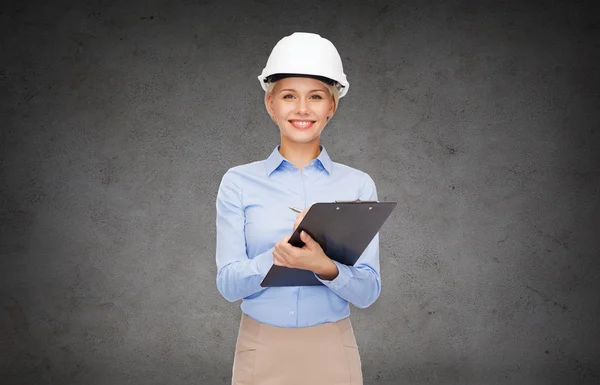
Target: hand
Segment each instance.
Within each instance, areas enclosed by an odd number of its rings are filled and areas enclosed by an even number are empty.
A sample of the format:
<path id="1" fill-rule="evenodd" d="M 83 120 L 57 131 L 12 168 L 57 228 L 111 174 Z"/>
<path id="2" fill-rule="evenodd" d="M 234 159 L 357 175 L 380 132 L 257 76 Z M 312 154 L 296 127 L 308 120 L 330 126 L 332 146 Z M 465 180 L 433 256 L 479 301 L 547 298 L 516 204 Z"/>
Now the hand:
<path id="1" fill-rule="evenodd" d="M 275 249 L 273 253 L 273 260 L 275 265 L 312 271 L 320 276 L 321 278 L 330 280 L 336 277 L 338 273 L 337 267 L 327 255 L 323 251 L 320 245 L 306 233 L 303 230 L 300 235 L 301 239 L 305 244 L 302 248 L 295 247 L 288 243 L 290 236 L 284 237 L 280 242 L 275 245 Z"/>
<path id="2" fill-rule="evenodd" d="M 306 214 L 312 205 L 307 208 L 305 209 L 300 213 L 298 213 L 294 222 L 294 224 L 292 232 L 295 231 L 298 226 L 303 219 Z"/>

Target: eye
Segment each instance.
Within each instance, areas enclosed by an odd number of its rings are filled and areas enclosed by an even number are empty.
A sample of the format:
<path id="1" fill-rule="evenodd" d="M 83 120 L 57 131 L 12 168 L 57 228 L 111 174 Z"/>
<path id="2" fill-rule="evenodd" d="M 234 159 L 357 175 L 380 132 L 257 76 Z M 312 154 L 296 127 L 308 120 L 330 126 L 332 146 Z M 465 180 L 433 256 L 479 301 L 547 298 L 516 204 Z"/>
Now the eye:
<path id="1" fill-rule="evenodd" d="M 283 97 L 283 99 L 289 99 L 293 98 L 293 95 L 291 94 L 285 94 Z"/>
<path id="2" fill-rule="evenodd" d="M 312 96 L 311 97 L 311 98 L 318 99 L 323 99 L 320 95 L 316 94 Z"/>

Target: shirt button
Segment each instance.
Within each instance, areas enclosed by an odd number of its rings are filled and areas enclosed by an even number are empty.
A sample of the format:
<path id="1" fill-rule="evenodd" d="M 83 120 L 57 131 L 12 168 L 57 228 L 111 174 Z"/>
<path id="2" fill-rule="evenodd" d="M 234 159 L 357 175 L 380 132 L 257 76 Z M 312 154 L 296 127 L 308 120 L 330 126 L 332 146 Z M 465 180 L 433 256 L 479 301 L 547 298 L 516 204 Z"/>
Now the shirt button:
<path id="1" fill-rule="evenodd" d="M 290 311 L 289 314 L 292 315 L 295 313 L 292 311 Z"/>
<path id="2" fill-rule="evenodd" d="M 308 176 L 308 173 L 304 173 L 304 176 Z"/>

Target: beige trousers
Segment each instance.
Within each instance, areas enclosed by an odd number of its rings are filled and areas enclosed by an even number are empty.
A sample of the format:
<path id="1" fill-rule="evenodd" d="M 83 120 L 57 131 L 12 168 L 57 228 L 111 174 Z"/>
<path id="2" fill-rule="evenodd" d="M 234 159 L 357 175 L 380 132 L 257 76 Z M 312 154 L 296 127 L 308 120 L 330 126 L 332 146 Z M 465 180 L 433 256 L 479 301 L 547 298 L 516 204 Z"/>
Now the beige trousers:
<path id="1" fill-rule="evenodd" d="M 352 326 L 349 317 L 333 323 L 303 328 L 281 328 L 260 323 L 242 313 L 234 357 L 232 385 L 363 385 L 361 361 Z"/>

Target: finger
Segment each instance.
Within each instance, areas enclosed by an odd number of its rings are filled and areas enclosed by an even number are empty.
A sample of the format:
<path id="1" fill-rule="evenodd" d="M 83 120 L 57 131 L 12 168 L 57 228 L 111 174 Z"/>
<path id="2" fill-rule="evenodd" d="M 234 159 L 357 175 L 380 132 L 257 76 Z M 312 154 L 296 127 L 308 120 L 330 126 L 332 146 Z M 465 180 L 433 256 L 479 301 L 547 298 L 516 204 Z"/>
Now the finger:
<path id="1" fill-rule="evenodd" d="M 302 220 L 306 215 L 310 208 L 313 204 L 310 205 L 310 206 L 304 209 L 304 210 L 297 214 L 296 219 L 296 220 L 298 223 L 302 221 Z"/>
<path id="2" fill-rule="evenodd" d="M 274 245 L 275 248 L 279 248 L 284 245 L 288 244 L 289 241 L 291 237 L 291 235 L 285 235 L 280 241 Z"/>
<path id="3" fill-rule="evenodd" d="M 279 245 L 279 247 L 275 250 L 277 250 L 279 254 L 286 258 L 288 260 L 289 260 L 296 257 L 296 250 L 297 248 L 288 243 L 283 243 Z"/>
<path id="4" fill-rule="evenodd" d="M 322 248 L 320 244 L 307 233 L 303 231 L 300 234 L 302 242 L 303 241 L 305 245 L 302 249 L 307 249 L 313 252 L 317 251 L 322 250 Z"/>
<path id="5" fill-rule="evenodd" d="M 301 239 L 305 244 L 310 242 L 311 240 L 312 242 L 312 239 L 304 230 L 300 232 L 300 237 Z"/>
<path id="6" fill-rule="evenodd" d="M 282 266 L 286 266 L 286 261 L 279 252 L 275 250 L 273 253 L 273 264 L 275 265 Z"/>
<path id="7" fill-rule="evenodd" d="M 280 242 L 274 246 L 275 251 L 276 251 L 280 254 L 285 254 L 286 252 L 286 247 L 285 249 L 286 242 Z"/>
<path id="8" fill-rule="evenodd" d="M 304 216 L 302 216 L 299 214 L 296 218 L 294 222 L 294 228 L 295 228 L 299 225 L 302 220 Z"/>
<path id="9" fill-rule="evenodd" d="M 294 258 L 296 256 L 296 252 L 298 248 L 293 246 L 293 245 L 286 241 L 282 241 L 276 246 L 276 250 L 284 257 L 289 260 L 290 258 Z M 289 236 L 285 238 L 289 239 Z"/>
<path id="10" fill-rule="evenodd" d="M 302 219 L 306 214 L 308 211 L 310 207 L 305 209 L 304 210 L 297 214 L 296 219 L 298 221 L 302 220 Z"/>
<path id="11" fill-rule="evenodd" d="M 277 258 L 277 262 L 280 266 L 289 267 L 294 268 L 292 267 L 297 267 L 298 258 L 284 252 L 277 252 L 275 258 L 275 252 L 274 255 L 274 262 L 276 257 Z"/>
<path id="12" fill-rule="evenodd" d="M 311 248 L 315 242 L 313 238 L 307 233 L 305 231 L 301 231 L 300 233 L 300 237 L 307 247 Z"/>

